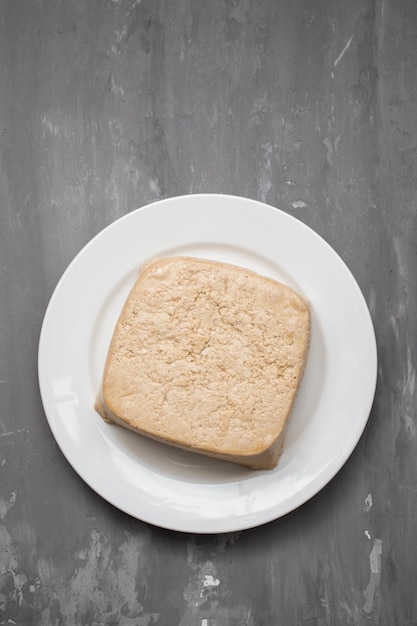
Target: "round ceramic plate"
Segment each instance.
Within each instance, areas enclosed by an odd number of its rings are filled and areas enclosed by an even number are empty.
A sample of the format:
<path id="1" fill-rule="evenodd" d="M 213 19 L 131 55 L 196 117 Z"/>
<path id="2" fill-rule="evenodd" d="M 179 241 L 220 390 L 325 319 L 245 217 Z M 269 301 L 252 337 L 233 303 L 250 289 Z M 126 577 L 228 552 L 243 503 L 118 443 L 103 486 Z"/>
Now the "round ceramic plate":
<path id="1" fill-rule="evenodd" d="M 39 381 L 45 412 L 53 434 L 64 455 L 83 480 L 110 503 L 134 517 L 161 527 L 187 532 L 214 533 L 242 530 L 273 520 L 295 509 L 313 496 L 331 480 L 353 451 L 367 422 L 375 391 L 377 364 L 375 336 L 369 312 L 358 285 L 342 260 L 324 240 L 303 223 L 279 210 L 255 201 L 232 196 L 208 194 L 177 197 L 160 201 L 127 214 L 106 228 L 88 243 L 72 262 L 56 287 L 45 314 L 39 345 Z M 311 348 L 302 384 L 288 425 L 283 452 L 277 467 L 270 471 L 254 471 L 238 465 L 186 452 L 142 437 L 120 427 L 105 423 L 94 409 L 110 339 L 121 308 L 141 266 L 154 256 L 188 255 L 234 263 L 293 286 L 309 300 L 312 313 Z"/>

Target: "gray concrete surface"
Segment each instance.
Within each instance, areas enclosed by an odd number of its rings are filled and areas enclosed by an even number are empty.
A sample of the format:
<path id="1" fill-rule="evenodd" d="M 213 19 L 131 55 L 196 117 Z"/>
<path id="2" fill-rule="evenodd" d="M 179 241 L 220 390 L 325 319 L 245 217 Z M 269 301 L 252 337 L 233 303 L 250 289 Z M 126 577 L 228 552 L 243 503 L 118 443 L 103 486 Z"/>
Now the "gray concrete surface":
<path id="1" fill-rule="evenodd" d="M 416 240 L 417 169 L 417 3 L 412 0 L 199 0 L 1 0 L 0 5 L 0 497 L 0 624 L 166 626 L 416 625 L 417 441 L 415 381 L 417 337 Z M 348 264 L 362 289 L 374 320 L 379 352 L 378 388 L 367 429 L 349 460 L 330 484 L 307 504 L 283 518 L 253 530 L 217 536 L 189 535 L 161 530 L 124 515 L 94 493 L 72 470 L 54 441 L 41 404 L 37 376 L 37 349 L 41 324 L 49 298 L 68 263 L 97 232 L 123 214 L 160 198 L 196 192 L 225 192 L 258 199 L 291 213 L 321 234 Z"/>

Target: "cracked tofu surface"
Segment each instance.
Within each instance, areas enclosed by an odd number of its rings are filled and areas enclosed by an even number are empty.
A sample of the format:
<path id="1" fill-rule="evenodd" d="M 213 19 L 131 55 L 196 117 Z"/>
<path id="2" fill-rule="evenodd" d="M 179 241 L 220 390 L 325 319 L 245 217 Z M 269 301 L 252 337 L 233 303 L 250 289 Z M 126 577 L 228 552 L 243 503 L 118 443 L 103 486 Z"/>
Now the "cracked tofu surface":
<path id="1" fill-rule="evenodd" d="M 307 302 L 291 288 L 241 267 L 209 260 L 186 257 L 172 257 L 152 261 L 143 268 L 126 301 L 116 326 L 107 357 L 101 390 L 96 402 L 96 410 L 106 419 L 163 442 L 260 469 L 267 469 L 276 466 L 282 449 L 285 427 L 302 378 L 310 342 L 310 312 Z"/>

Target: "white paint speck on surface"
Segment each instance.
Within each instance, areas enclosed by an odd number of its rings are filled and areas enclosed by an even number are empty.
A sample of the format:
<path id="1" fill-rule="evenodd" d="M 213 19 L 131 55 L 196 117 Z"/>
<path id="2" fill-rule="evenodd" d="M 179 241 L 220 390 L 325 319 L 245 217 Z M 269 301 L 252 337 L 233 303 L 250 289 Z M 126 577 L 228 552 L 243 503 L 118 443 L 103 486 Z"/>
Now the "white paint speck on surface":
<path id="1" fill-rule="evenodd" d="M 354 35 L 352 35 L 344 47 L 339 55 L 334 62 L 334 67 L 335 67 L 339 64 L 343 57 L 346 53 L 350 47 L 353 39 L 354 37 Z"/>
<path id="2" fill-rule="evenodd" d="M 373 608 L 374 598 L 377 588 L 379 587 L 381 574 L 382 550 L 383 545 L 382 540 L 377 538 L 373 543 L 373 547 L 369 556 L 370 570 L 370 575 L 368 584 L 363 593 L 366 600 L 365 604 L 363 606 L 363 610 L 368 614 L 372 612 Z"/>
<path id="3" fill-rule="evenodd" d="M 126 24 L 121 31 L 115 30 L 114 33 L 116 37 L 117 43 L 120 44 L 126 36 L 127 34 L 128 27 Z"/>
<path id="4" fill-rule="evenodd" d="M 43 137 L 45 138 L 47 132 L 51 135 L 56 136 L 59 134 L 60 129 L 59 125 L 53 123 L 49 118 L 47 114 L 44 114 L 42 120 L 42 124 L 44 128 Z"/>
<path id="5" fill-rule="evenodd" d="M 25 429 L 18 429 L 15 431 L 9 431 L 0 433 L 0 437 L 9 437 L 22 432 L 25 432 Z"/>
<path id="6" fill-rule="evenodd" d="M 409 345 L 407 348 L 407 387 L 409 390 L 411 396 L 414 396 L 416 385 L 416 374 L 414 362 L 412 352 Z"/>
<path id="7" fill-rule="evenodd" d="M 364 533 L 366 537 L 370 540 L 371 538 L 371 536 L 368 530 L 365 530 Z"/>
<path id="8" fill-rule="evenodd" d="M 211 575 L 205 575 L 203 582 L 203 587 L 214 587 L 219 585 L 220 584 L 220 580 Z"/>
<path id="9" fill-rule="evenodd" d="M 404 418 L 405 426 L 407 433 L 410 437 L 415 437 L 416 435 L 416 425 L 412 417 L 408 414 L 406 414 Z"/>
<path id="10" fill-rule="evenodd" d="M 267 93 L 264 93 L 256 98 L 252 107 L 249 120 L 251 125 L 260 125 L 266 112 L 267 106 Z"/>
<path id="11" fill-rule="evenodd" d="M 370 567 L 371 573 L 379 574 L 381 570 L 381 566 L 382 544 L 382 540 L 376 538 L 374 542 L 373 548 L 370 555 Z"/>
<path id="12" fill-rule="evenodd" d="M 14 570 L 10 569 L 10 573 L 11 573 L 13 577 L 14 587 L 14 596 L 17 600 L 20 607 L 24 601 L 22 587 L 26 584 L 28 580 L 26 575 L 22 573 L 16 573 Z"/>
<path id="13" fill-rule="evenodd" d="M 417 430 L 415 411 L 415 400 L 416 378 L 416 371 L 414 363 L 414 358 L 409 344 L 407 347 L 407 369 L 403 384 L 403 397 L 406 404 L 404 411 L 404 417 L 403 419 L 405 431 L 409 438 L 415 438 Z"/>
<path id="14" fill-rule="evenodd" d="M 272 186 L 272 184 L 269 178 L 269 176 L 261 175 L 260 181 L 259 184 L 259 191 L 262 202 L 266 202 L 268 194 Z"/>
<path id="15" fill-rule="evenodd" d="M 117 84 L 116 83 L 114 79 L 113 73 L 110 74 L 109 83 L 110 89 L 112 93 L 121 98 L 125 97 L 125 92 L 122 86 Z"/>
<path id="16" fill-rule="evenodd" d="M 326 147 L 326 158 L 327 162 L 330 167 L 333 167 L 334 164 L 333 159 L 334 153 L 334 149 L 333 145 L 331 141 L 328 137 L 323 138 L 323 142 Z"/>
<path id="17" fill-rule="evenodd" d="M 364 502 L 364 506 L 363 511 L 365 512 L 369 512 L 369 511 L 372 507 L 373 502 L 372 499 L 372 495 L 370 492 L 366 497 Z"/>
<path id="18" fill-rule="evenodd" d="M 4 520 L 10 508 L 11 508 L 15 505 L 16 501 L 16 491 L 15 491 L 10 494 L 10 497 L 8 501 L 4 500 L 5 499 L 0 499 L 0 520 Z"/>
<path id="19" fill-rule="evenodd" d="M 159 183 L 160 182 L 156 179 L 149 178 L 149 190 L 158 198 L 161 193 L 161 189 Z"/>
<path id="20" fill-rule="evenodd" d="M 291 205 L 294 209 L 303 208 L 307 207 L 307 203 L 301 200 L 297 200 L 290 202 Z"/>

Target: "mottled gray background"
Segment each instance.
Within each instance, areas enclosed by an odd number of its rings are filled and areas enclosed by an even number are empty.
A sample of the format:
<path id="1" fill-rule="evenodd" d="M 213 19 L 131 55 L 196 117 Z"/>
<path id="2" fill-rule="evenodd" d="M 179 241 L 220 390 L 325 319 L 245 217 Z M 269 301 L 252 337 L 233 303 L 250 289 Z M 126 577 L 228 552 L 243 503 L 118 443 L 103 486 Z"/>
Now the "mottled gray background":
<path id="1" fill-rule="evenodd" d="M 0 397 L 0 624 L 163 626 L 266 626 L 371 624 L 409 626 L 417 624 L 416 574 L 417 456 L 415 380 L 417 337 L 416 267 L 417 139 L 417 2 L 408 0 L 0 0 Z M 294 215 L 320 233 L 348 264 L 362 289 L 374 320 L 379 352 L 379 376 L 375 402 L 367 428 L 351 458 L 328 487 L 300 509 L 261 528 L 223 536 L 195 536 L 160 530 L 122 514 L 90 490 L 69 466 L 52 438 L 41 404 L 37 380 L 37 345 L 45 308 L 61 273 L 86 242 L 106 225 L 135 208 L 161 198 L 192 192 L 225 192 L 263 200 Z"/>

